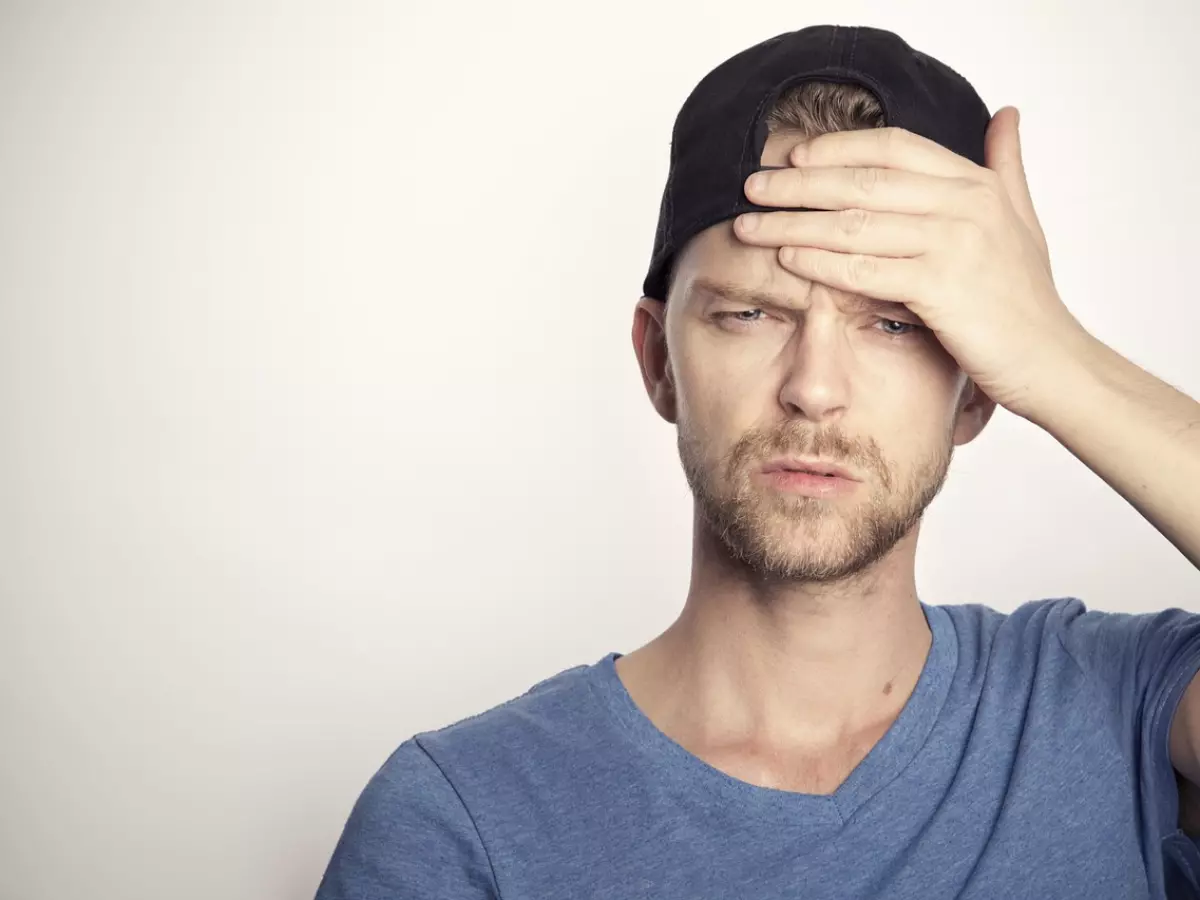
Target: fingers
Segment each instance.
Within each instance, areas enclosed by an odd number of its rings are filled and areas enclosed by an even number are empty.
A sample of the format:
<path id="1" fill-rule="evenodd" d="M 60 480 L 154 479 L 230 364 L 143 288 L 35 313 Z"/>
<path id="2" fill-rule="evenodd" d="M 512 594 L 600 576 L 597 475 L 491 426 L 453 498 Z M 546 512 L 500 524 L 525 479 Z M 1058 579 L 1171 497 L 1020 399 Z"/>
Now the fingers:
<path id="1" fill-rule="evenodd" d="M 972 161 L 925 137 L 901 128 L 889 127 L 833 132 L 817 136 L 796 145 L 791 152 L 790 161 L 793 166 L 851 166 L 896 168 L 932 176 L 947 178 L 969 177 L 978 167 Z"/>
<path id="2" fill-rule="evenodd" d="M 854 294 L 908 305 L 917 315 L 921 314 L 916 304 L 929 292 L 925 282 L 927 275 L 924 265 L 918 260 L 882 258 L 868 255 L 836 253 L 809 247 L 786 247 L 778 250 L 778 258 L 781 266 L 807 280 L 818 282 Z"/>
<path id="3" fill-rule="evenodd" d="M 804 246 L 839 252 L 852 252 L 883 257 L 917 257 L 928 251 L 934 236 L 931 232 L 937 221 L 918 215 L 874 212 L 860 209 L 848 209 L 834 212 L 798 212 L 786 211 L 745 214 L 734 219 L 734 235 L 747 244 L 762 246 Z"/>
<path id="4" fill-rule="evenodd" d="M 959 191 L 972 182 L 895 169 L 882 168 L 810 167 L 805 166 L 762 171 L 753 174 L 746 181 L 745 192 L 748 199 L 761 206 L 836 210 L 852 208 L 913 214 L 950 213 L 955 209 Z"/>

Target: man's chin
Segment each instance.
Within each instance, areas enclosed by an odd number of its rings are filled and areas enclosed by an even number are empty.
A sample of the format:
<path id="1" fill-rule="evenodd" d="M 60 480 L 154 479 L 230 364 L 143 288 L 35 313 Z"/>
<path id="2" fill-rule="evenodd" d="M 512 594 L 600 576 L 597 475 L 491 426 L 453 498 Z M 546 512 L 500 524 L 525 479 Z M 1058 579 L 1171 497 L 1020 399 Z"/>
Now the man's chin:
<path id="1" fill-rule="evenodd" d="M 793 532 L 802 535 L 816 528 L 827 530 L 832 527 L 847 528 L 856 517 L 852 509 L 841 501 L 829 501 L 807 497 L 765 497 L 755 508 L 753 517 L 760 530 L 777 533 Z"/>
<path id="2" fill-rule="evenodd" d="M 849 577 L 866 568 L 866 563 L 858 561 L 860 557 L 837 552 L 830 552 L 833 548 L 826 548 L 825 552 L 816 553 L 806 552 L 789 552 L 781 548 L 772 548 L 764 552 L 752 552 L 739 556 L 750 569 L 762 575 L 789 580 L 799 580 L 817 582 L 833 581 Z M 847 548 L 837 548 L 841 552 Z"/>
<path id="3" fill-rule="evenodd" d="M 775 515 L 758 519 L 731 537 L 754 556 L 817 562 L 845 556 L 852 548 L 852 536 L 844 522 L 834 517 L 827 517 L 821 520 L 805 519 Z"/>

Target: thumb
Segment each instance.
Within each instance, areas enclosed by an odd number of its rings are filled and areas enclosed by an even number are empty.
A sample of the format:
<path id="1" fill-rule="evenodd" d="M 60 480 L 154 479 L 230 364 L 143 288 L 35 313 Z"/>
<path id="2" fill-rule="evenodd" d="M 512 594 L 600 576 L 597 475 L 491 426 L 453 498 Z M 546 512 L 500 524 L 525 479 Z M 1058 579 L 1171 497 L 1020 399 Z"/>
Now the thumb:
<path id="1" fill-rule="evenodd" d="M 1022 156 L 1019 129 L 1019 111 L 1014 107 L 1004 107 L 991 118 L 985 138 L 985 164 L 999 175 L 1012 204 L 1025 225 L 1029 228 L 1045 254 L 1046 250 L 1045 238 L 1034 208 L 1028 185 Z"/>

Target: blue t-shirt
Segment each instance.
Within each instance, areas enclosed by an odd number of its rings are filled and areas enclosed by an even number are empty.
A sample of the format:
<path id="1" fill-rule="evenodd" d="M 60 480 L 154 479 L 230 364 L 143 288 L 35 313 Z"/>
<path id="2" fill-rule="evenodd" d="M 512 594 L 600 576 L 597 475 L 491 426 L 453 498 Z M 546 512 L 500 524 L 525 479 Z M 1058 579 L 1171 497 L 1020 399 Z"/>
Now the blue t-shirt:
<path id="1" fill-rule="evenodd" d="M 1138 615 L 1087 610 L 1077 598 L 1029 602 L 1009 615 L 980 605 L 922 605 L 934 639 L 914 692 L 889 730 L 839 788 L 830 795 L 813 795 L 751 785 L 705 763 L 661 732 L 632 701 L 613 667 L 619 652 L 561 672 L 495 708 L 405 740 L 371 780 L 352 811 L 317 894 L 318 900 L 575 900 L 846 900 L 850 898 L 1098 900 L 1200 897 L 1200 844 L 1178 826 L 1178 787 L 1167 749 L 1170 723 L 1183 692 L 1200 666 L 1200 616 L 1177 609 Z"/>

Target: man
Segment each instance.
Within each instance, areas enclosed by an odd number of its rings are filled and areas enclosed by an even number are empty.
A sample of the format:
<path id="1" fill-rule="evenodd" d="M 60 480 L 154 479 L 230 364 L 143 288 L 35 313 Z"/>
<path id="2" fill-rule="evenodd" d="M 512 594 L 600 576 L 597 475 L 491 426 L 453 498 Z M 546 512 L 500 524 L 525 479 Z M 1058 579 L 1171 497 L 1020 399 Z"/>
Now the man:
<path id="1" fill-rule="evenodd" d="M 383 898 L 996 898 L 1153 898 L 1199 896 L 1200 844 L 1185 830 L 1200 769 L 1200 617 L 1175 608 L 1143 616 L 1089 611 L 1072 597 L 1027 603 L 1008 615 L 977 605 L 925 605 L 915 592 L 914 561 L 921 516 L 943 483 L 954 447 L 976 438 L 999 404 L 1048 430 L 1200 566 L 1200 405 L 1139 369 L 1089 334 L 1060 301 L 1022 169 L 1015 108 L 992 115 L 958 73 L 878 28 L 821 26 L 781 35 L 729 59 L 702 80 L 679 112 L 653 258 L 634 317 L 633 340 L 646 388 L 657 413 L 676 426 L 683 467 L 696 500 L 691 585 L 680 618 L 646 646 L 561 672 L 495 709 L 405 741 L 370 782 L 351 815 L 319 891 L 320 900 Z"/>

